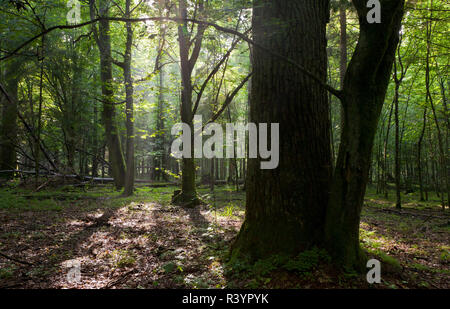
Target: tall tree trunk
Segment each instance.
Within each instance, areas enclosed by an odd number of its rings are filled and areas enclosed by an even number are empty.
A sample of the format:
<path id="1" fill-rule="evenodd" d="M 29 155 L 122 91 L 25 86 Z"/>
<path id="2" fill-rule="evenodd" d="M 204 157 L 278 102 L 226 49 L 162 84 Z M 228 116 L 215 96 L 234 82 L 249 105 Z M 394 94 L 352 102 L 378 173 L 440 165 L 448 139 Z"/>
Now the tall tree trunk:
<path id="1" fill-rule="evenodd" d="M 343 1 L 340 5 L 339 10 L 340 32 L 340 47 L 339 45 L 340 51 L 340 82 L 341 90 L 344 86 L 344 82 L 345 74 L 347 67 L 347 23 L 346 6 Z"/>
<path id="2" fill-rule="evenodd" d="M 100 151 L 98 141 L 98 128 L 97 124 L 98 120 L 98 114 L 97 101 L 93 101 L 93 135 L 92 152 L 93 156 L 92 161 L 92 177 L 97 177 L 98 175 L 98 164 L 100 155 Z"/>
<path id="3" fill-rule="evenodd" d="M 422 156 L 421 158 L 422 152 L 422 146 L 426 128 L 427 112 L 427 107 L 426 105 L 424 109 L 423 120 L 423 125 L 420 137 L 419 138 L 417 149 L 418 167 L 419 189 L 420 187 L 420 201 L 425 201 L 424 194 L 423 180 L 422 173 Z"/>
<path id="4" fill-rule="evenodd" d="M 326 216 L 325 239 L 328 250 L 338 263 L 349 269 L 362 269 L 364 265 L 359 244 L 359 233 L 360 215 L 367 183 L 375 134 L 383 105 L 398 42 L 404 4 L 404 0 L 390 0 L 382 1 L 381 10 L 382 23 L 378 24 L 369 24 L 366 17 L 368 12 L 365 0 L 354 0 L 360 23 L 360 31 L 358 43 L 346 73 L 342 97 L 342 102 L 344 109 L 344 126 L 341 138 L 341 142 Z"/>
<path id="5" fill-rule="evenodd" d="M 192 84 L 191 75 L 198 58 L 202 43 L 205 26 L 199 25 L 197 31 L 194 41 L 194 45 L 192 53 L 190 57 L 190 48 L 192 44 L 190 39 L 190 35 L 186 22 L 178 26 L 178 32 L 182 86 L 181 101 L 181 121 L 189 126 L 191 131 L 191 145 L 194 145 L 194 131 L 192 107 L 193 109 L 192 98 L 193 86 Z M 199 204 L 200 200 L 197 195 L 195 180 L 195 172 L 194 147 L 191 147 L 191 157 L 182 159 L 182 179 L 181 191 L 173 197 L 172 202 L 183 206 L 192 207 Z M 179 17 L 183 19 L 187 19 L 187 7 L 186 0 L 179 0 Z M 199 1 L 199 11 L 203 12 L 203 1 Z"/>
<path id="6" fill-rule="evenodd" d="M 254 74 L 251 84 L 250 113 L 250 121 L 254 123 L 280 123 L 279 158 L 279 167 L 272 170 L 262 170 L 260 166 L 261 158 L 248 160 L 246 217 L 239 234 L 232 248 L 232 257 L 245 257 L 254 260 L 276 254 L 295 254 L 321 242 L 323 235 L 324 219 L 331 177 L 330 124 L 327 93 L 319 84 L 313 81 L 295 67 L 257 47 L 252 50 L 252 66 Z M 329 12 L 328 1 L 302 0 L 254 0 L 253 5 L 253 34 L 254 42 L 287 58 L 294 59 L 307 68 L 325 83 L 327 78 L 326 27 Z"/>
<path id="7" fill-rule="evenodd" d="M 388 181 L 388 169 L 387 160 L 388 152 L 389 140 L 391 124 L 392 115 L 394 107 L 394 102 L 392 102 L 392 103 L 387 124 L 387 128 L 386 137 L 384 142 L 383 159 L 383 177 L 384 195 L 387 200 L 389 192 Z"/>
<path id="8" fill-rule="evenodd" d="M 446 90 L 444 84 L 444 79 L 442 78 L 441 77 L 440 82 L 442 99 L 444 110 L 444 118 L 447 119 L 446 124 L 445 144 L 445 164 L 446 168 L 444 168 L 444 172 L 446 173 L 446 180 L 447 200 L 447 204 L 449 208 L 450 206 L 450 182 L 448 172 L 449 164 L 450 160 L 449 153 L 449 145 L 450 123 L 450 114 L 448 109 L 447 102 Z M 448 81 L 448 85 L 450 86 L 450 81 Z"/>
<path id="9" fill-rule="evenodd" d="M 41 46 L 40 72 L 39 91 L 39 100 L 37 120 L 37 130 L 36 135 L 37 139 L 35 145 L 35 184 L 36 188 L 38 187 L 39 175 L 40 148 L 40 140 L 42 124 L 42 114 L 43 92 L 43 83 L 44 61 L 44 45 L 45 39 L 44 41 L 45 36 L 43 36 Z"/>
<path id="10" fill-rule="evenodd" d="M 105 128 L 106 141 L 109 152 L 109 158 L 111 165 L 111 170 L 115 186 L 118 190 L 123 188 L 125 180 L 125 162 L 123 154 L 116 121 L 116 112 L 114 102 L 114 97 L 112 69 L 111 44 L 110 37 L 110 25 L 108 20 L 99 20 L 98 33 L 97 35 L 96 26 L 93 27 L 97 43 L 100 53 L 100 64 L 102 88 L 102 99 L 103 105 L 102 118 Z M 99 11 L 99 15 L 107 17 L 110 4 L 108 0 L 100 0 Z M 95 19 L 95 7 L 94 9 L 95 0 L 90 0 L 91 19 Z"/>
<path id="11" fill-rule="evenodd" d="M 212 158 L 211 160 L 210 171 L 210 191 L 213 192 L 214 192 L 215 186 L 215 167 L 215 163 L 217 159 L 216 158 Z"/>
<path id="12" fill-rule="evenodd" d="M 132 196 L 134 189 L 134 176 L 135 172 L 134 147 L 134 142 L 135 138 L 134 133 L 134 105 L 133 94 L 134 92 L 131 68 L 132 56 L 133 31 L 131 22 L 127 22 L 126 25 L 127 36 L 126 43 L 124 61 L 123 66 L 126 95 L 126 132 L 127 136 L 126 141 L 126 170 L 125 181 L 124 196 Z M 125 17 L 130 18 L 130 5 L 131 0 L 126 0 Z"/>
<path id="13" fill-rule="evenodd" d="M 394 107 L 395 129 L 395 177 L 396 199 L 396 209 L 401 209 L 401 189 L 400 186 L 401 179 L 400 153 L 400 140 L 399 107 L 399 93 L 400 81 L 397 77 L 396 61 L 394 60 L 395 91 L 394 96 Z"/>
<path id="14" fill-rule="evenodd" d="M 16 170 L 16 153 L 15 142 L 17 138 L 17 118 L 18 108 L 17 103 L 18 81 L 19 81 L 18 76 L 16 76 L 19 63 L 17 62 L 9 62 L 3 69 L 0 76 L 1 82 L 5 87 L 5 89 L 11 97 L 12 101 L 9 101 L 3 93 L 0 93 L 0 99 L 3 107 L 2 112 L 2 116 L 0 136 L 0 170 Z M 1 176 L 7 178 L 13 178 L 14 172 L 1 174 Z"/>
<path id="15" fill-rule="evenodd" d="M 164 85 L 165 74 L 164 65 L 164 58 L 166 42 L 166 35 L 167 27 L 165 24 L 161 23 L 159 28 L 160 36 L 157 52 L 158 53 L 155 64 L 155 71 L 159 71 L 158 103 L 156 124 L 157 138 L 156 136 L 157 154 L 154 159 L 154 164 L 156 169 L 156 174 L 159 180 L 167 180 L 166 169 L 166 153 L 165 142 L 166 144 L 165 135 L 165 116 Z M 159 12 L 161 16 L 163 15 L 164 5 L 164 1 L 160 0 L 159 7 Z"/>
<path id="16" fill-rule="evenodd" d="M 440 168 L 437 170 L 440 172 L 440 176 L 437 177 L 439 183 L 438 190 L 441 194 L 441 204 L 444 211 L 445 209 L 445 201 L 444 192 L 449 190 L 448 171 L 447 173 L 448 168 L 446 162 L 446 157 L 444 147 L 443 136 L 439 122 L 436 109 L 430 89 L 431 85 L 430 76 L 430 67 L 432 28 L 433 10 L 432 12 L 433 4 L 433 0 L 431 0 L 430 5 L 430 16 L 426 23 L 427 46 L 426 59 L 426 65 L 425 69 L 426 75 L 426 94 L 432 110 L 437 132 L 437 138 Z M 445 185 L 446 189 L 443 189 Z"/>

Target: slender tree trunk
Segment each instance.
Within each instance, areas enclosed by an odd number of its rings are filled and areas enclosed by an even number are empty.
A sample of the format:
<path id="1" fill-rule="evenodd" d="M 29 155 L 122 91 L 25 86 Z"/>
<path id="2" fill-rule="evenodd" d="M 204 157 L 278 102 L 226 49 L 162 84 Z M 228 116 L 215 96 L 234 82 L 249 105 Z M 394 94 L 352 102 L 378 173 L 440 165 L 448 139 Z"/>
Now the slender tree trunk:
<path id="1" fill-rule="evenodd" d="M 440 183 L 438 190 L 441 194 L 441 204 L 444 211 L 445 209 L 444 183 L 448 191 L 448 170 L 446 162 L 443 140 L 442 133 L 437 114 L 430 88 L 431 87 L 430 74 L 430 66 L 431 46 L 432 24 L 432 16 L 433 12 L 430 9 L 430 17 L 427 21 L 426 26 L 427 42 L 426 65 L 425 71 L 426 73 L 426 94 L 432 110 L 437 132 L 437 140 L 438 145 L 439 159 L 440 169 L 438 169 L 441 175 L 436 178 L 440 180 L 435 183 Z M 433 6 L 433 0 L 431 0 L 430 7 L 432 10 Z"/>
<path id="2" fill-rule="evenodd" d="M 340 84 L 342 90 L 344 83 L 345 74 L 347 67 L 347 22 L 346 7 L 344 3 L 342 2 L 339 8 L 340 33 Z"/>
<path id="3" fill-rule="evenodd" d="M 3 71 L 0 76 L 2 84 L 5 85 L 5 89 L 11 97 L 11 101 L 10 103 L 4 94 L 0 92 L 0 101 L 3 107 L 2 112 L 2 116 L 0 136 L 0 170 L 15 170 L 17 165 L 15 142 L 17 138 L 17 133 L 18 129 L 17 122 L 17 118 L 18 108 L 17 103 L 18 81 L 17 70 L 19 62 L 10 62 L 5 66 Z M 14 172 L 10 173 L 5 173 L 0 175 L 1 177 L 10 178 L 14 177 Z"/>
<path id="4" fill-rule="evenodd" d="M 160 28 L 160 40 L 158 46 L 157 52 L 158 54 L 155 65 L 155 70 L 159 70 L 159 82 L 158 105 L 156 124 L 157 138 L 157 154 L 155 157 L 155 166 L 157 169 L 157 173 L 158 179 L 163 180 L 167 180 L 166 169 L 166 152 L 165 145 L 166 141 L 165 126 L 165 112 L 164 89 L 165 70 L 164 67 L 164 51 L 166 43 L 166 25 L 161 23 Z M 162 2 L 160 2 L 159 12 L 162 16 L 164 7 Z"/>
<path id="5" fill-rule="evenodd" d="M 42 114 L 43 92 L 43 83 L 44 61 L 44 40 L 45 36 L 43 36 L 41 46 L 40 74 L 39 91 L 39 103 L 38 107 L 37 126 L 36 138 L 37 138 L 35 145 L 35 183 L 36 189 L 38 186 L 39 177 L 40 145 L 40 141 L 42 122 Z"/>
<path id="6" fill-rule="evenodd" d="M 342 97 L 342 102 L 344 109 L 344 125 L 341 138 L 341 142 L 326 216 L 325 239 L 328 250 L 338 263 L 349 269 L 365 269 L 359 244 L 359 235 L 360 215 L 367 183 L 374 139 L 385 97 L 399 39 L 399 33 L 403 12 L 404 1 L 394 0 L 386 0 L 381 7 L 381 17 L 383 22 L 379 24 L 369 24 L 366 17 L 368 11 L 365 0 L 354 0 L 360 23 L 360 31 L 358 43 L 346 73 Z"/>
<path id="7" fill-rule="evenodd" d="M 389 142 L 390 130 L 391 126 L 391 122 L 394 106 L 394 102 L 392 102 L 392 103 L 389 115 L 387 126 L 386 138 L 385 138 L 383 154 L 384 155 L 383 162 L 383 177 L 384 193 L 386 200 L 388 197 L 389 192 L 388 181 L 388 168 L 387 159 Z"/>
<path id="8" fill-rule="evenodd" d="M 111 170 L 116 189 L 123 188 L 125 180 L 125 162 L 116 121 L 116 112 L 114 102 L 114 90 L 112 70 L 111 42 L 110 39 L 110 25 L 108 20 L 100 20 L 98 24 L 97 44 L 100 52 L 100 64 L 102 88 L 102 97 L 103 105 L 102 118 L 105 128 L 106 141 L 109 152 L 109 158 L 111 165 Z M 100 0 L 99 11 L 99 16 L 108 16 L 108 12 L 110 4 L 108 0 Z M 90 0 L 91 19 L 95 19 L 95 10 L 94 8 L 95 0 Z M 94 25 L 94 32 L 97 32 Z"/>
<path id="9" fill-rule="evenodd" d="M 125 54 L 123 66 L 126 95 L 126 129 L 127 133 L 126 146 L 126 170 L 125 181 L 124 196 L 132 196 L 134 189 L 135 164 L 134 153 L 134 142 L 135 138 L 134 129 L 134 103 L 133 94 L 134 92 L 132 75 L 131 70 L 132 55 L 133 33 L 131 22 L 127 22 L 126 25 L 127 37 L 126 41 Z M 125 17 L 130 18 L 130 5 L 131 0 L 126 0 Z"/>
<path id="10" fill-rule="evenodd" d="M 401 209 L 401 192 L 400 183 L 401 179 L 400 168 L 401 170 L 400 161 L 400 150 L 399 143 L 400 145 L 399 126 L 399 93 L 400 81 L 395 76 L 395 83 L 394 106 L 395 130 L 395 177 L 396 199 L 396 209 Z M 395 59 L 394 61 L 394 70 L 396 71 Z M 397 76 L 397 72 L 393 75 Z"/>
<path id="11" fill-rule="evenodd" d="M 211 160 L 210 171 L 210 191 L 213 192 L 214 192 L 215 186 L 215 166 L 216 158 L 212 158 Z"/>
<path id="12" fill-rule="evenodd" d="M 420 137 L 419 137 L 417 153 L 418 163 L 418 176 L 419 180 L 420 196 L 420 201 L 424 201 L 425 200 L 424 195 L 423 181 L 422 172 L 422 157 L 421 159 L 422 151 L 422 146 L 426 128 L 427 112 L 427 105 L 424 109 L 423 120 L 423 125 Z"/>
<path id="13" fill-rule="evenodd" d="M 98 143 L 98 113 L 97 102 L 95 101 L 94 100 L 93 105 L 94 105 L 93 110 L 94 121 L 93 126 L 93 138 L 92 151 L 93 155 L 92 162 L 92 177 L 97 177 L 98 175 L 98 164 L 99 160 L 98 159 L 100 156 L 100 151 Z"/>
<path id="14" fill-rule="evenodd" d="M 192 98 L 193 87 L 191 77 L 192 72 L 199 55 L 202 43 L 203 35 L 205 27 L 201 25 L 198 26 L 195 42 L 191 57 L 190 52 L 191 43 L 189 31 L 186 22 L 178 27 L 178 32 L 180 59 L 182 87 L 181 98 L 181 121 L 189 126 L 191 131 L 191 145 L 194 145 L 194 131 L 192 107 L 193 109 Z M 191 157 L 182 159 L 181 191 L 171 199 L 173 203 L 189 207 L 197 206 L 201 202 L 197 195 L 195 180 L 195 172 L 194 147 L 191 147 Z M 186 0 L 179 0 L 179 16 L 183 19 L 187 19 L 187 7 Z M 199 1 L 199 10 L 203 11 L 203 1 Z"/>
<path id="15" fill-rule="evenodd" d="M 450 188 L 449 171 L 448 169 L 450 164 L 449 149 L 449 145 L 450 123 L 450 115 L 447 104 L 447 99 L 446 92 L 444 84 L 444 80 L 443 77 L 440 81 L 442 99 L 444 110 L 444 116 L 446 120 L 447 118 L 446 124 L 447 124 L 446 128 L 445 147 L 445 165 L 444 171 L 446 175 L 446 180 L 447 200 L 447 204 L 449 208 L 450 206 Z M 450 80 L 449 82 L 448 81 L 450 87 Z"/>

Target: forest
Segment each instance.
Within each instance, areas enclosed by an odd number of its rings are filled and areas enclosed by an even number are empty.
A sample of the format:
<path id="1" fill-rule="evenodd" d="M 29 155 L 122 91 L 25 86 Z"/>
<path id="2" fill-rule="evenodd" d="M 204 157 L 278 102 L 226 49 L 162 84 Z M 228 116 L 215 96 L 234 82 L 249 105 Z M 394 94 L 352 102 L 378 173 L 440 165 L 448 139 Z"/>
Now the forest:
<path id="1" fill-rule="evenodd" d="M 450 4 L 444 0 L 0 0 L 0 289 L 448 289 L 450 285 L 450 119 L 449 102 Z"/>

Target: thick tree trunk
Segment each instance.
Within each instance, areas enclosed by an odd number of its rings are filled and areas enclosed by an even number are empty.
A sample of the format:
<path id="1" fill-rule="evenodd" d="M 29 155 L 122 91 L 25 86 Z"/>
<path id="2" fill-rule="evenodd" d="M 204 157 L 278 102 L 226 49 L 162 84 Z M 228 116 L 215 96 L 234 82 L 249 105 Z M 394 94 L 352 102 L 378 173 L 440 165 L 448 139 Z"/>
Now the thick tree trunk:
<path id="1" fill-rule="evenodd" d="M 242 257 L 254 260 L 276 254 L 295 254 L 321 242 L 323 237 L 324 219 L 331 177 L 330 124 L 327 93 L 319 84 L 313 81 L 295 67 L 259 48 L 254 48 L 252 55 L 253 78 L 251 84 L 250 121 L 256 123 L 280 123 L 279 165 L 277 169 L 263 171 L 260 167 L 260 159 L 248 159 L 246 219 L 232 249 L 232 258 Z M 255 43 L 274 51 L 285 57 L 296 60 L 326 83 L 327 76 L 327 63 L 325 30 L 329 12 L 328 1 L 304 0 L 255 0 L 253 4 L 253 34 Z"/>
<path id="2" fill-rule="evenodd" d="M 366 18 L 368 9 L 364 0 L 354 0 L 353 2 L 357 10 L 360 24 L 360 33 L 357 46 L 346 73 L 343 92 L 342 101 L 345 116 L 340 148 L 327 210 L 325 234 L 326 246 L 336 262 L 349 269 L 362 269 L 363 265 L 359 242 L 359 231 L 360 217 L 369 171 L 374 138 L 383 104 L 399 39 L 399 33 L 403 12 L 404 0 L 389 0 L 381 1 L 381 14 L 382 22 L 378 24 L 369 24 Z"/>

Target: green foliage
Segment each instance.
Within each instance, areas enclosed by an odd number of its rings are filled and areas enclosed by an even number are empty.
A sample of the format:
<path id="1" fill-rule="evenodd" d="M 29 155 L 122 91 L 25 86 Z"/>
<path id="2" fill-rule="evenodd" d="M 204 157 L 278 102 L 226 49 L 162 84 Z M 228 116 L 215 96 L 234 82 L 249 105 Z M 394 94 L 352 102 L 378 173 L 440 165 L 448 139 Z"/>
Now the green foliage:
<path id="1" fill-rule="evenodd" d="M 183 271 L 183 267 L 177 263 L 171 261 L 163 265 L 163 271 L 166 273 L 178 272 L 182 273 Z"/>
<path id="2" fill-rule="evenodd" d="M 136 262 L 136 259 L 133 253 L 128 250 L 121 249 L 119 250 L 115 250 L 111 253 L 111 257 L 113 261 L 113 267 L 116 268 L 124 268 L 133 266 Z"/>
<path id="3" fill-rule="evenodd" d="M 399 260 L 387 254 L 383 251 L 379 249 L 368 249 L 368 252 L 374 255 L 376 259 L 378 259 L 384 264 L 385 268 L 387 267 L 389 271 L 394 272 L 400 272 L 404 269 L 403 268 Z"/>
<path id="4" fill-rule="evenodd" d="M 294 257 L 279 255 L 273 255 L 268 258 L 256 261 L 253 265 L 242 261 L 234 261 L 232 265 L 228 265 L 234 272 L 248 272 L 258 277 L 263 277 L 268 275 L 275 270 L 284 270 L 300 274 L 309 272 L 317 268 L 322 263 L 326 264 L 331 262 L 331 259 L 324 249 L 313 248 L 313 249 L 305 251 Z"/>
<path id="5" fill-rule="evenodd" d="M 16 272 L 17 266 L 13 265 L 12 263 L 11 265 L 0 268 L 0 279 L 8 279 L 13 277 L 15 270 Z"/>
<path id="6" fill-rule="evenodd" d="M 34 211 L 58 211 L 62 210 L 62 206 L 58 204 L 55 200 L 51 199 L 40 200 L 36 199 L 28 199 L 24 197 L 20 196 L 9 191 L 0 190 L 0 198 L 1 202 L 0 205 L 0 209 L 5 209 L 17 211 L 25 211 L 29 210 Z"/>
<path id="7" fill-rule="evenodd" d="M 441 250 L 440 260 L 442 264 L 443 263 L 446 264 L 446 263 L 450 263 L 450 251 L 448 247 L 443 247 Z"/>
<path id="8" fill-rule="evenodd" d="M 319 262 L 322 261 L 326 263 L 330 263 L 331 259 L 328 254 L 324 250 L 320 250 L 316 248 L 302 252 L 294 259 L 289 260 L 284 266 L 284 268 L 290 271 L 301 272 L 306 272 L 311 270 L 318 266 Z"/>

